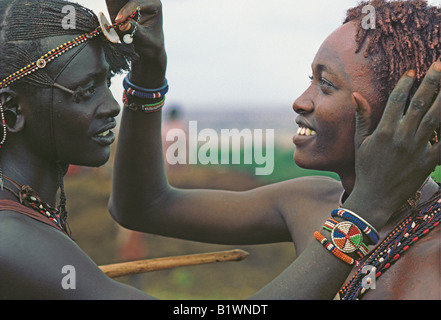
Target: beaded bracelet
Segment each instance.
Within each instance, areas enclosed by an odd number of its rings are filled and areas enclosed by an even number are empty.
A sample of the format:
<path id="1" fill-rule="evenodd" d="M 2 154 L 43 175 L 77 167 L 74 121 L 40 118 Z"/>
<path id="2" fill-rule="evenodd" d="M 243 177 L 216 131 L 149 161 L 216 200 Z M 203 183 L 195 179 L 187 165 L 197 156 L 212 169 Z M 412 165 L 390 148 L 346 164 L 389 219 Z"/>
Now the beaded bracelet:
<path id="1" fill-rule="evenodd" d="M 142 111 L 146 113 L 151 113 L 156 112 L 162 109 L 165 104 L 165 98 L 164 98 L 157 102 L 149 104 L 142 104 L 130 103 L 127 97 L 126 92 L 125 90 L 123 93 L 123 100 L 124 106 L 134 111 Z"/>
<path id="2" fill-rule="evenodd" d="M 323 229 L 331 232 L 331 236 L 332 242 L 336 248 L 345 253 L 351 253 L 355 252 L 361 259 L 368 253 L 368 249 L 367 245 L 363 243 L 363 237 L 362 233 L 359 228 L 352 223 L 347 221 L 340 222 L 330 217 L 323 225 Z"/>
<path id="3" fill-rule="evenodd" d="M 167 92 L 168 92 L 169 88 L 167 80 L 165 80 L 165 84 L 161 88 L 155 89 L 150 89 L 144 88 L 137 86 L 130 82 L 128 74 L 124 79 L 123 82 L 123 86 L 127 93 L 133 96 L 144 99 L 155 99 L 163 97 Z"/>
<path id="4" fill-rule="evenodd" d="M 338 216 L 355 224 L 369 239 L 372 243 L 372 244 L 376 244 L 377 243 L 379 239 L 379 235 L 378 231 L 363 219 L 350 210 L 342 208 L 338 208 L 340 209 L 335 209 L 331 212 L 331 216 L 334 217 Z"/>
<path id="5" fill-rule="evenodd" d="M 358 261 L 345 254 L 336 248 L 327 238 L 317 231 L 314 234 L 315 239 L 319 241 L 323 246 L 335 256 L 349 265 L 358 264 Z"/>

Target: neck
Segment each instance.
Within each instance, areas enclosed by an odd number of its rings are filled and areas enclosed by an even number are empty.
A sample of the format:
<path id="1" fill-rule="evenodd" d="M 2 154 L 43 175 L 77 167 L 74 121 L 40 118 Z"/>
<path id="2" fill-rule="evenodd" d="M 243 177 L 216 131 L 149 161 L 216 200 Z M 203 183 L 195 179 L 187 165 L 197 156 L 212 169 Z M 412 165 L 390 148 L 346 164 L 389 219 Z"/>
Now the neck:
<path id="1" fill-rule="evenodd" d="M 1 166 L 3 174 L 21 185 L 29 185 L 39 195 L 42 200 L 52 206 L 56 206 L 56 199 L 59 186 L 59 168 L 55 161 L 50 162 L 39 157 L 38 158 L 32 155 L 26 155 L 14 156 L 14 153 L 8 152 L 9 153 L 4 152 L 1 156 L 0 166 Z M 4 191 L 0 193 L 0 198 L 7 198 L 9 193 Z M 8 182 L 3 182 L 7 185 L 8 185 Z"/>
<path id="2" fill-rule="evenodd" d="M 340 179 L 343 187 L 346 193 L 349 195 L 352 191 L 354 187 L 355 183 L 355 173 L 353 174 L 339 174 Z"/>
<path id="3" fill-rule="evenodd" d="M 403 203 L 403 208 L 397 210 L 390 218 L 386 225 L 382 228 L 381 232 L 382 236 L 386 235 L 412 211 L 410 206 L 404 206 L 407 203 Z M 419 201 L 416 205 L 422 204 L 427 201 L 436 194 L 439 190 L 439 186 L 434 180 L 429 177 L 418 190 L 421 194 Z M 355 183 L 355 175 L 339 175 L 344 189 L 347 196 L 351 193 L 354 187 Z"/>

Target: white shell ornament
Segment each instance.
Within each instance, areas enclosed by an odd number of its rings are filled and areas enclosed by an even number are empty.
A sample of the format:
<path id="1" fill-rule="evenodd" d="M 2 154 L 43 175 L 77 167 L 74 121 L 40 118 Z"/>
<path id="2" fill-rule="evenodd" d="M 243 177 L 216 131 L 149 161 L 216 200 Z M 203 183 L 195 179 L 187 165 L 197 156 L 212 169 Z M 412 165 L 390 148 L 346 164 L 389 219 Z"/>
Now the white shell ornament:
<path id="1" fill-rule="evenodd" d="M 119 37 L 115 30 L 113 28 L 109 29 L 107 28 L 112 25 L 110 23 L 105 16 L 104 13 L 100 12 L 98 15 L 98 18 L 103 34 L 110 42 L 115 43 L 119 43 L 120 41 Z"/>
<path id="2" fill-rule="evenodd" d="M 127 44 L 131 44 L 133 41 L 133 35 L 131 34 L 125 34 L 123 37 L 123 42 Z"/>

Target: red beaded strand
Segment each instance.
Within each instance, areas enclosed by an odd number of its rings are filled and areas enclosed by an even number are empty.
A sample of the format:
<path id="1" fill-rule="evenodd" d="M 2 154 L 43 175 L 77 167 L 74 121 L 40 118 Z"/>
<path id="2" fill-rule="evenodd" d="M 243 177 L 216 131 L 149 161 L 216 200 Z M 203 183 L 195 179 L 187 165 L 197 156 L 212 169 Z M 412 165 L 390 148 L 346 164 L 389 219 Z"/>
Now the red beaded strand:
<path id="1" fill-rule="evenodd" d="M 415 215 L 408 217 L 393 230 L 374 251 L 367 260 L 363 263 L 358 271 L 346 285 L 341 288 L 339 294 L 342 299 L 358 299 L 368 290 L 362 287 L 362 275 L 361 271 L 364 265 L 373 265 L 376 269 L 376 277 L 379 277 L 401 258 L 404 253 L 414 244 L 420 239 L 426 235 L 434 228 L 440 224 L 441 216 L 441 202 L 440 193 L 438 192 L 436 197 L 432 200 L 432 204 L 423 211 L 421 209 L 415 217 Z"/>

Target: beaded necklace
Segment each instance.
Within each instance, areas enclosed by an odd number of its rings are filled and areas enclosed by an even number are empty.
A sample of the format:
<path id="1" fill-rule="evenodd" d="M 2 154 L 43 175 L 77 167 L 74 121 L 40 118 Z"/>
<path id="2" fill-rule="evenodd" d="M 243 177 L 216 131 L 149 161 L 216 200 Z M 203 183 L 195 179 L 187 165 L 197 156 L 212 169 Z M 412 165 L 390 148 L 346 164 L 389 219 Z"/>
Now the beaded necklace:
<path id="1" fill-rule="evenodd" d="M 17 199 L 19 203 L 39 213 L 56 224 L 56 225 L 68 235 L 70 235 L 66 227 L 62 222 L 60 217 L 61 215 L 59 209 L 51 207 L 50 205 L 42 201 L 39 196 L 30 186 L 26 185 L 22 186 L 7 176 L 3 175 L 2 178 L 11 183 L 18 191 L 16 192 L 7 186 L 3 186 L 2 190 L 4 189 L 12 193 Z"/>
<path id="2" fill-rule="evenodd" d="M 421 205 L 409 216 L 398 225 L 394 229 L 362 264 L 357 272 L 349 282 L 339 291 L 339 295 L 342 300 L 351 300 L 360 299 L 369 289 L 363 287 L 362 279 L 366 276 L 362 272 L 363 267 L 367 265 L 374 267 L 376 274 L 376 278 L 380 277 L 386 271 L 414 244 L 420 239 L 426 235 L 434 228 L 440 224 L 441 218 L 441 194 L 439 190 L 436 195 L 429 201 Z"/>

